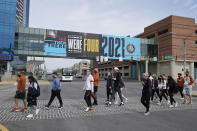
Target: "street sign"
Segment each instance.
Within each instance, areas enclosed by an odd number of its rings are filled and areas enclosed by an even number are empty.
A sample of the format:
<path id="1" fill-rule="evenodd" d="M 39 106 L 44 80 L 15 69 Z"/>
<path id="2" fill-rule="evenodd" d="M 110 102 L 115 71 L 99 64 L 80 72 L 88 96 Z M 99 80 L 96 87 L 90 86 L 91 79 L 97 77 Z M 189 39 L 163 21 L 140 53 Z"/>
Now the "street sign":
<path id="1" fill-rule="evenodd" d="M 173 59 L 175 57 L 173 56 L 165 56 L 165 59 Z"/>

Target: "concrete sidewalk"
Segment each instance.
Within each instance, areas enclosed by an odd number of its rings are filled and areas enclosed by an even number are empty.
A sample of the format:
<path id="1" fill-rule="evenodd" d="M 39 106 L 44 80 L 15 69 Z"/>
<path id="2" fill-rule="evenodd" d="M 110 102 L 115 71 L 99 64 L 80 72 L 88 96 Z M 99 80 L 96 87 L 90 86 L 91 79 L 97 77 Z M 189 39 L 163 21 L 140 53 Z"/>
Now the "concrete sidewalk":
<path id="1" fill-rule="evenodd" d="M 0 82 L 0 86 L 14 85 L 16 81 L 2 81 L 4 82 Z M 49 81 L 42 80 L 38 80 L 39 85 L 48 85 L 49 83 Z"/>

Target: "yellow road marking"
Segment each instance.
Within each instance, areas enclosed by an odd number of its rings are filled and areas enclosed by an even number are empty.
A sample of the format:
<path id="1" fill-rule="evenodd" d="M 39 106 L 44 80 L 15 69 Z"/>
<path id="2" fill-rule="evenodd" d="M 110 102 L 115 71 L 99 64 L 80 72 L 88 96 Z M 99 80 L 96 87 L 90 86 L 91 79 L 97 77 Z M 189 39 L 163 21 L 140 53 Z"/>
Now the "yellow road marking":
<path id="1" fill-rule="evenodd" d="M 1 124 L 0 125 L 0 131 L 9 131 L 6 127 Z"/>

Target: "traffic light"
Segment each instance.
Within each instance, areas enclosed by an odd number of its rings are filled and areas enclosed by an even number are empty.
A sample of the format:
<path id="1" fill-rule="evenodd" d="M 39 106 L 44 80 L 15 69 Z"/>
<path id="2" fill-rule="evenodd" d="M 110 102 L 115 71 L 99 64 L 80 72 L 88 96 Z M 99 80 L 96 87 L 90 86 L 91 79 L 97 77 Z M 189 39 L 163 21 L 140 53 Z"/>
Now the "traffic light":
<path id="1" fill-rule="evenodd" d="M 177 56 L 174 56 L 174 60 L 176 61 L 177 60 Z"/>
<path id="2" fill-rule="evenodd" d="M 161 59 L 164 60 L 164 56 L 162 56 Z"/>
<path id="3" fill-rule="evenodd" d="M 132 63 L 132 56 L 130 56 L 130 60 Z"/>
<path id="4" fill-rule="evenodd" d="M 149 63 L 150 58 L 151 57 L 147 56 L 147 62 Z"/>

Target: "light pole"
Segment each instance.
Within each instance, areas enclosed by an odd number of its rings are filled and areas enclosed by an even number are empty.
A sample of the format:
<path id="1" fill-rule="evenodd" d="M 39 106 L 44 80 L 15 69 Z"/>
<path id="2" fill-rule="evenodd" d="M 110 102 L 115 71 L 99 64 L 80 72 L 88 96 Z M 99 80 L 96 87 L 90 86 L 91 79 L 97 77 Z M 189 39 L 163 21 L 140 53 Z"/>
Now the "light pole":
<path id="1" fill-rule="evenodd" d="M 186 73 L 186 38 L 184 38 L 184 77 Z"/>

